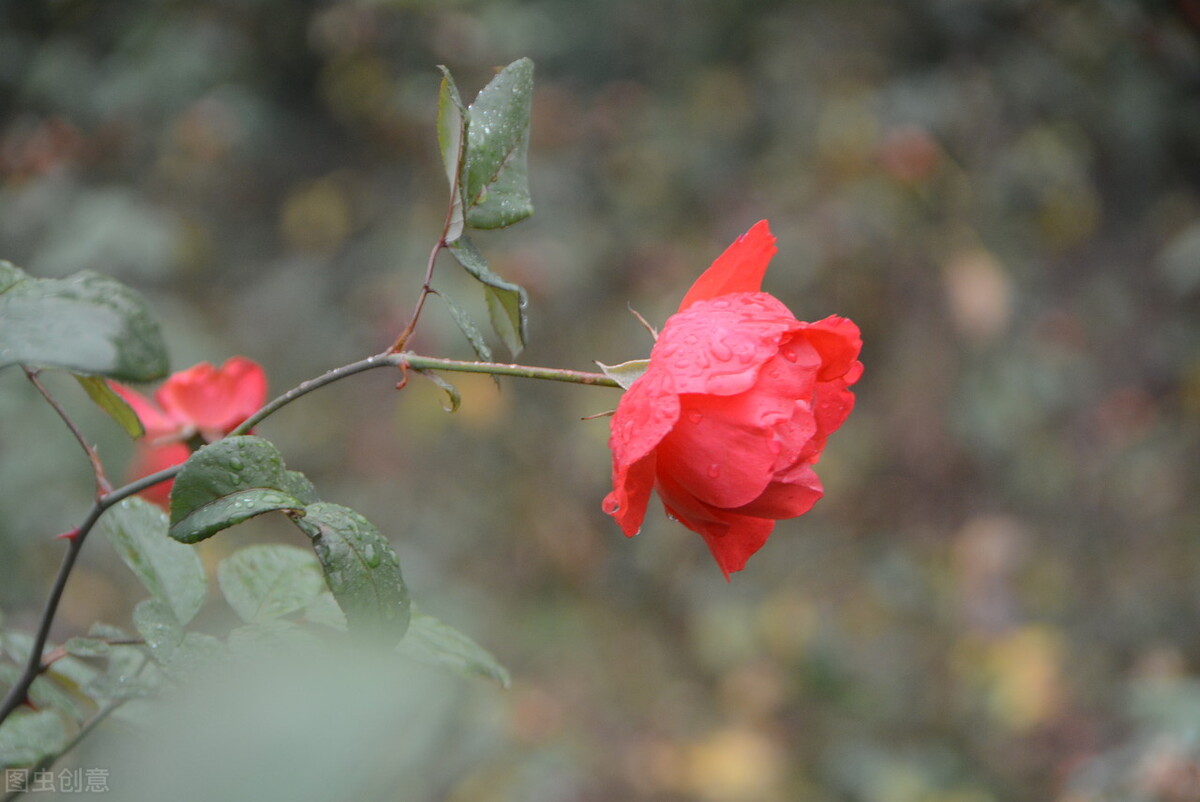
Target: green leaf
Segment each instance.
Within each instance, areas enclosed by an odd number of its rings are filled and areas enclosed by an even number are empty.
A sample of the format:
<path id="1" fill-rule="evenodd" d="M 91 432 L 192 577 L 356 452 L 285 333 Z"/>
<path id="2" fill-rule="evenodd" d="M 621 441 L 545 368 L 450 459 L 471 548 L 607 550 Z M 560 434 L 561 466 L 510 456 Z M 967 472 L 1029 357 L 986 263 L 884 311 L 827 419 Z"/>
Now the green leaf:
<path id="1" fill-rule="evenodd" d="M 228 656 L 228 651 L 224 643 L 210 635 L 195 631 L 184 633 L 183 638 L 170 654 L 168 660 L 163 666 L 164 672 L 169 676 L 180 681 L 186 681 L 194 677 L 203 676 L 213 663 Z"/>
<path id="2" fill-rule="evenodd" d="M 525 297 L 523 289 L 517 292 L 485 286 L 485 297 L 490 319 L 493 327 L 515 358 L 523 349 L 525 340 L 525 317 L 524 313 Z"/>
<path id="3" fill-rule="evenodd" d="M 492 361 L 493 357 L 492 352 L 482 335 L 471 319 L 469 313 L 460 305 L 444 292 L 439 291 L 435 293 L 445 302 L 453 320 L 468 340 L 477 356 L 482 361 Z"/>
<path id="4" fill-rule="evenodd" d="M 37 712 L 17 711 L 10 715 L 0 726 L 0 767 L 5 769 L 32 765 L 44 758 L 56 755 L 66 746 L 68 736 L 64 721 L 57 713 L 47 710 Z"/>
<path id="5" fill-rule="evenodd" d="M 173 540 L 168 535 L 168 521 L 166 515 L 157 507 L 139 498 L 133 497 L 124 500 L 109 510 L 103 522 L 106 534 L 120 557 L 153 596 L 165 604 L 180 625 L 185 625 L 192 620 L 203 604 L 207 588 L 207 580 L 202 562 L 194 549 Z"/>
<path id="6" fill-rule="evenodd" d="M 96 802 L 242 801 L 392 800 L 415 801 L 489 796 L 448 790 L 465 787 L 463 778 L 479 774 L 505 746 L 503 701 L 495 689 L 374 650 L 288 647 L 273 655 L 268 649 L 236 658 L 236 670 L 218 671 L 156 701 L 141 727 L 108 726 L 83 742 L 83 752 L 68 765 L 99 766 L 108 771 L 112 793 L 94 798 Z M 509 796 L 515 800 L 538 797 L 519 790 Z M 45 802 L 40 794 L 30 794 L 19 802 Z M 91 795 L 80 795 L 77 802 L 93 802 Z"/>
<path id="7" fill-rule="evenodd" d="M 58 657 L 49 668 L 34 680 L 28 694 L 35 707 L 58 710 L 76 721 L 83 721 L 87 715 L 79 694 L 71 692 L 95 677 L 95 670 L 82 661 L 72 657 Z M 21 666 L 27 664 L 31 654 L 34 638 L 28 633 L 11 631 L 5 633 L 2 640 L 3 651 L 16 665 L 0 663 L 0 685 L 15 683 L 22 672 Z M 43 654 L 53 649 L 48 645 Z"/>
<path id="8" fill-rule="evenodd" d="M 132 645 L 113 645 L 109 653 L 107 670 L 104 675 L 98 677 L 86 688 L 96 699 L 115 700 L 147 696 L 155 690 L 157 683 L 153 676 L 146 671 L 148 660 L 143 647 Z"/>
<path id="9" fill-rule="evenodd" d="M 392 646 L 402 638 L 408 626 L 410 611 L 409 593 L 402 577 L 398 559 L 390 544 L 371 523 L 356 511 L 340 505 L 318 502 L 307 507 L 305 516 L 292 519 L 311 538 L 328 586 L 344 613 L 351 632 L 375 636 Z"/>
<path id="10" fill-rule="evenodd" d="M 126 641 L 132 639 L 129 633 L 117 627 L 100 622 L 96 622 L 90 627 L 87 635 L 69 638 L 64 644 L 64 648 L 70 653 L 77 656 L 90 658 L 110 656 L 114 649 L 124 648 L 124 645 L 115 645 L 110 641 Z"/>
<path id="11" fill-rule="evenodd" d="M 325 587 L 319 566 L 311 551 L 289 545 L 256 545 L 241 549 L 219 563 L 217 571 L 218 584 L 227 601 L 241 619 L 248 623 L 259 623 L 279 618 L 306 607 Z"/>
<path id="12" fill-rule="evenodd" d="M 324 590 L 305 608 L 304 617 L 306 621 L 328 627 L 335 630 L 344 632 L 348 629 L 345 614 L 338 605 L 336 600 L 328 590 Z"/>
<path id="13" fill-rule="evenodd" d="M 437 119 L 437 137 L 452 196 L 450 217 L 444 241 L 450 243 L 458 239 L 462 234 L 464 227 L 464 193 L 462 175 L 467 143 L 467 113 L 449 70 L 445 66 L 440 66 L 443 76 L 439 92 Z"/>
<path id="14" fill-rule="evenodd" d="M 646 372 L 650 363 L 649 359 L 639 359 L 613 365 L 606 365 L 597 361 L 595 363 L 605 375 L 617 382 L 624 390 L 628 390 L 637 379 Z"/>
<path id="15" fill-rule="evenodd" d="M 285 649 L 317 645 L 321 640 L 314 631 L 287 620 L 275 619 L 257 622 L 234 628 L 228 635 L 228 645 L 231 652 L 237 655 L 243 655 L 266 651 L 276 654 Z"/>
<path id="16" fill-rule="evenodd" d="M 132 439 L 137 439 L 145 435 L 144 426 L 130 405 L 119 395 L 115 392 L 106 380 L 100 377 L 74 374 L 75 378 L 95 403 L 125 430 Z"/>
<path id="17" fill-rule="evenodd" d="M 15 285 L 20 281 L 29 279 L 26 273 L 9 262 L 0 260 L 0 293 L 3 293 Z"/>
<path id="18" fill-rule="evenodd" d="M 454 413 L 461 406 L 461 395 L 455 386 L 439 375 L 429 370 L 418 370 L 416 371 L 443 390 L 447 394 L 448 402 L 442 405 L 446 412 Z"/>
<path id="19" fill-rule="evenodd" d="M 311 504 L 320 500 L 313 484 L 304 474 L 298 471 L 288 470 L 285 474 L 282 490 L 286 493 L 304 504 Z"/>
<path id="20" fill-rule="evenodd" d="M 112 647 L 105 639 L 81 636 L 77 636 L 68 639 L 64 644 L 64 649 L 69 653 L 76 656 L 90 658 L 107 657 L 111 651 Z"/>
<path id="21" fill-rule="evenodd" d="M 485 296 L 493 328 L 514 356 L 520 353 L 525 344 L 527 319 L 525 313 L 527 295 L 523 288 L 502 278 L 490 269 L 486 260 L 469 239 L 464 237 L 449 246 L 450 253 L 470 274 L 485 285 Z"/>
<path id="22" fill-rule="evenodd" d="M 70 693 L 46 673 L 35 679 L 28 691 L 28 698 L 35 708 L 41 710 L 54 710 L 76 722 L 81 722 L 86 719 L 87 714 L 82 697 Z M 18 680 L 22 672 L 21 668 L 6 664 L 0 664 L 0 686 L 10 686 Z"/>
<path id="23" fill-rule="evenodd" d="M 205 446 L 191 456 L 177 476 L 171 493 L 170 536 L 183 543 L 195 543 L 236 524 L 266 512 L 280 510 L 302 510 L 306 504 L 291 493 L 302 487 L 297 479 L 286 471 L 281 455 L 272 443 L 259 437 L 247 435 L 227 438 Z"/>
<path id="24" fill-rule="evenodd" d="M 460 672 L 479 675 L 492 680 L 507 688 L 511 679 L 509 673 L 492 654 L 462 632 L 414 608 L 407 633 L 397 648 L 397 653 L 408 655 L 424 661 L 447 667 Z"/>
<path id="25" fill-rule="evenodd" d="M 527 157 L 528 152 L 534 64 L 524 57 L 507 66 L 479 93 L 469 110 L 465 167 L 466 224 L 475 229 L 493 229 L 508 226 L 531 215 L 533 210 L 529 193 Z"/>
<path id="26" fill-rule="evenodd" d="M 153 658 L 160 663 L 168 663 L 183 640 L 184 634 L 182 627 L 169 607 L 160 600 L 152 598 L 143 600 L 135 606 L 132 616 L 134 625 L 144 640 Z"/>
<path id="27" fill-rule="evenodd" d="M 0 261 L 0 369 L 15 364 L 65 368 L 74 372 L 136 382 L 158 379 L 168 372 L 166 350 L 158 323 L 144 297 L 117 280 L 86 270 L 63 279 L 34 279 L 9 263 Z"/>

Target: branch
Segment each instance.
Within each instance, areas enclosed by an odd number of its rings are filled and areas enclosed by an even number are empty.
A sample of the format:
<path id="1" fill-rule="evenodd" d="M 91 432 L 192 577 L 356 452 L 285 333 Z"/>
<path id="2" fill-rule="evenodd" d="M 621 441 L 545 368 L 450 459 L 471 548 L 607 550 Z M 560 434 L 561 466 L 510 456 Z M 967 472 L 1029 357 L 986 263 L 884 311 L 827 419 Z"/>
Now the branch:
<path id="1" fill-rule="evenodd" d="M 486 362 L 471 362 L 428 357 L 406 352 L 397 354 L 391 354 L 386 358 L 397 360 L 398 365 L 410 367 L 416 370 L 441 370 L 457 372 L 479 373 L 574 383 L 592 386 L 621 387 L 616 381 L 601 373 Z"/>
<path id="2" fill-rule="evenodd" d="M 112 490 L 111 484 L 107 478 L 104 467 L 95 448 L 91 445 L 66 411 L 49 392 L 39 379 L 39 370 L 22 366 L 28 379 L 60 417 L 84 451 L 92 467 L 96 485 L 96 494 L 97 498 Z"/>
<path id="3" fill-rule="evenodd" d="M 442 231 L 428 258 L 422 287 L 413 312 L 408 322 L 387 353 L 396 353 L 402 351 L 413 334 L 427 298 L 433 292 L 432 281 L 437 258 L 440 251 L 448 245 L 447 240 L 454 217 L 455 201 L 459 188 L 458 182 L 460 178 L 457 174 L 451 189 L 451 198 L 447 211 Z"/>
<path id="4" fill-rule="evenodd" d="M 570 370 L 484 362 L 470 362 L 429 357 L 407 352 L 385 352 L 333 369 L 318 377 L 306 381 L 272 400 L 230 432 L 228 436 L 241 435 L 288 404 L 317 389 L 352 375 L 381 367 L 393 367 L 502 375 L 573 383 L 593 386 L 620 387 L 617 382 L 602 374 Z M 99 493 L 81 524 L 67 540 L 67 548 L 42 613 L 27 665 L 0 705 L 0 723 L 26 700 L 29 688 L 47 666 L 44 654 L 49 632 L 75 561 L 89 533 L 104 512 L 121 501 L 159 483 L 175 477 L 182 468 L 180 464 L 147 476 L 118 488 Z"/>

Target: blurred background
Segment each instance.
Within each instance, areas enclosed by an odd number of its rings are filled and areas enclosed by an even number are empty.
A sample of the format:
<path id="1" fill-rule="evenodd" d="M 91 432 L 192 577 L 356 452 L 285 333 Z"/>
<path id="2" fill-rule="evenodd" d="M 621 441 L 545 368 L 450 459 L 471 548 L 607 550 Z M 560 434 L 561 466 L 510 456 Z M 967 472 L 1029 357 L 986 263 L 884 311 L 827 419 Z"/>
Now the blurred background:
<path id="1" fill-rule="evenodd" d="M 393 540 L 417 603 L 492 649 L 515 677 L 508 691 L 467 683 L 488 713 L 463 759 L 458 731 L 424 760 L 429 798 L 459 800 L 829 800 L 959 802 L 1200 799 L 1200 2 L 1004 0 L 491 1 L 0 1 L 0 256 L 41 277 L 98 269 L 143 291 L 161 314 L 175 369 L 243 353 L 265 365 L 274 392 L 387 346 L 408 317 L 447 202 L 433 131 L 440 63 L 470 99 L 499 66 L 526 55 L 537 63 L 530 173 L 536 216 L 512 229 L 476 237 L 496 272 L 529 288 L 531 332 L 522 363 L 579 369 L 645 356 L 651 342 L 626 305 L 660 325 L 701 269 L 756 220 L 769 217 L 781 248 L 764 286 L 808 321 L 837 312 L 861 324 L 865 342 L 857 408 L 819 464 L 827 495 L 808 516 L 781 523 L 767 546 L 727 585 L 700 539 L 652 509 L 641 536 L 627 541 L 599 506 L 608 488 L 607 421 L 579 419 L 615 407 L 615 390 L 451 377 L 465 398 L 458 414 L 443 413 L 437 389 L 419 380 L 397 394 L 394 375 L 363 374 L 292 405 L 260 428 L 329 500 L 359 508 Z M 50 536 L 76 526 L 91 497 L 90 473 L 75 444 L 21 375 L 0 373 L 0 598 L 7 627 L 32 629 L 62 549 Z M 124 626 L 142 591 L 100 538 L 73 578 L 54 638 L 77 634 L 98 619 Z M 132 449 L 70 382 L 51 382 L 118 474 Z M 432 298 L 413 348 L 429 355 L 472 358 L 444 308 Z M 210 563 L 245 541 L 295 538 L 284 525 L 258 521 L 202 545 Z M 434 283 L 485 318 L 477 288 L 445 258 Z M 379 758 L 429 736 L 430 727 L 387 720 Z"/>

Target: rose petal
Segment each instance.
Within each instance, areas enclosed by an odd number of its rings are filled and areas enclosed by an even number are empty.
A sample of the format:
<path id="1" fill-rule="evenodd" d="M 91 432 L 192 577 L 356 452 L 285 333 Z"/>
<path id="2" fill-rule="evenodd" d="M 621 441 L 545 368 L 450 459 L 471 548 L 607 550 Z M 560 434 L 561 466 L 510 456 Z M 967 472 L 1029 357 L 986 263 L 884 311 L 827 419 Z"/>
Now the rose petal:
<path id="1" fill-rule="evenodd" d="M 800 460 L 814 463 L 818 461 L 821 452 L 824 448 L 829 435 L 841 426 L 855 406 L 855 396 L 845 386 L 845 382 L 841 379 L 829 382 L 818 382 L 814 394 L 812 415 L 816 429 L 803 452 L 800 456 Z"/>
<path id="2" fill-rule="evenodd" d="M 839 316 L 832 316 L 805 326 L 805 334 L 821 354 L 823 361 L 823 366 L 818 377 L 818 381 L 828 381 L 841 377 L 846 377 L 846 384 L 853 384 L 861 374 L 861 364 L 855 361 L 860 353 L 862 345 L 861 333 L 857 325 L 850 320 Z M 848 377 L 852 370 L 856 370 L 852 378 Z"/>
<path id="3" fill-rule="evenodd" d="M 722 508 L 738 508 L 759 496 L 771 480 L 785 451 L 792 456 L 784 465 L 790 467 L 816 431 L 806 404 L 798 410 L 796 401 L 810 395 L 820 362 L 817 352 L 806 340 L 792 340 L 763 365 L 751 390 L 732 396 L 688 394 L 681 397 L 681 413 L 679 421 L 658 447 L 659 473 L 668 473 L 687 491 L 704 502 Z"/>
<path id="4" fill-rule="evenodd" d="M 185 462 L 192 452 L 184 443 L 174 442 L 163 446 L 139 448 L 129 472 L 131 480 L 139 479 Z M 141 492 L 143 498 L 165 508 L 169 503 L 169 494 L 175 480 L 171 479 L 155 485 Z"/>
<path id="5" fill-rule="evenodd" d="M 769 448 L 771 433 L 761 427 L 748 425 L 735 411 L 730 415 L 730 397 L 693 395 L 683 397 L 683 414 L 678 424 L 663 440 L 657 451 L 659 476 L 669 476 L 690 494 L 706 503 L 720 507 L 737 507 L 757 497 L 771 479 L 776 455 Z"/>
<path id="6" fill-rule="evenodd" d="M 206 361 L 172 375 L 156 394 L 156 398 L 167 413 L 191 422 L 210 438 L 226 433 L 234 428 L 262 405 L 266 396 L 266 378 L 261 366 L 244 357 L 231 357 L 219 370 Z"/>
<path id="7" fill-rule="evenodd" d="M 602 508 L 606 514 L 613 516 L 626 536 L 632 537 L 640 531 L 655 481 L 655 469 L 656 461 L 653 453 L 630 465 L 614 466 L 613 484 L 614 490 L 607 495 L 603 502 Z"/>
<path id="8" fill-rule="evenodd" d="M 226 412 L 226 419 L 222 428 L 222 434 L 227 433 L 240 424 L 266 404 L 267 382 L 265 372 L 259 364 L 245 357 L 235 356 L 226 360 L 221 369 L 228 390 Z"/>
<path id="9" fill-rule="evenodd" d="M 635 381 L 621 399 L 610 424 L 609 445 L 613 455 L 613 490 L 605 499 L 602 506 L 606 513 L 614 516 L 627 536 L 635 535 L 641 526 L 654 482 L 655 466 L 654 450 L 675 424 L 679 415 L 679 398 L 673 391 L 671 375 L 652 367 Z"/>
<path id="10" fill-rule="evenodd" d="M 747 560 L 765 544 L 775 525 L 774 520 L 754 517 L 712 507 L 698 500 L 667 478 L 660 477 L 658 491 L 669 514 L 685 526 L 703 537 L 719 567 L 728 581 L 730 573 L 742 570 Z"/>
<path id="11" fill-rule="evenodd" d="M 698 303 L 668 319 L 651 353 L 651 366 L 670 373 L 677 393 L 705 393 L 728 395 L 744 392 L 754 384 L 759 367 L 778 352 L 780 343 L 788 333 L 804 327 L 780 301 L 765 293 L 740 293 Z"/>
<path id="12" fill-rule="evenodd" d="M 771 259 L 777 251 L 775 244 L 776 238 L 770 233 L 767 221 L 763 220 L 757 223 L 730 245 L 694 283 L 682 300 L 678 311 L 683 311 L 697 302 L 737 292 L 758 292 Z"/>
<path id="13" fill-rule="evenodd" d="M 617 409 L 611 420 L 609 444 L 614 456 L 614 466 L 629 466 L 641 459 L 652 451 L 675 424 L 679 417 L 679 399 L 674 389 L 672 376 L 667 372 L 660 370 L 652 363 L 647 372 L 637 379 L 619 401 Z"/>
<path id="14" fill-rule="evenodd" d="M 132 409 L 143 425 L 146 439 L 151 442 L 180 434 L 187 422 L 176 418 L 164 412 L 152 401 L 140 393 L 115 382 L 110 382 L 110 386 Z"/>
<path id="15" fill-rule="evenodd" d="M 775 519 L 793 518 L 808 512 L 823 495 L 823 487 L 819 478 L 809 464 L 803 463 L 783 474 L 777 475 L 760 496 L 749 503 L 738 508 L 736 512 L 747 516 Z"/>

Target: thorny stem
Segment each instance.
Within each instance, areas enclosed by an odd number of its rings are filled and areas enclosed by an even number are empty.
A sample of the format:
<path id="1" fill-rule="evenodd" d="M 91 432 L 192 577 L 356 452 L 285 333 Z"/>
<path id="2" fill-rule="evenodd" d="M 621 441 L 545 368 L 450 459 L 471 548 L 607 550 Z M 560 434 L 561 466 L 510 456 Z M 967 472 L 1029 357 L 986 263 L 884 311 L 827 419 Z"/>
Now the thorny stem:
<path id="1" fill-rule="evenodd" d="M 414 332 L 425 303 L 429 295 L 433 293 L 432 280 L 437 258 L 440 251 L 448 245 L 447 239 L 454 219 L 455 207 L 455 199 L 459 190 L 459 176 L 456 175 L 451 191 L 451 199 L 448 205 L 443 228 L 428 258 L 422 286 L 413 312 L 408 322 L 387 353 L 396 353 L 401 352 Z"/>
<path id="2" fill-rule="evenodd" d="M 382 367 L 398 367 L 403 370 L 468 372 L 565 382 L 594 386 L 620 387 L 616 381 L 600 373 L 487 362 L 472 362 L 429 357 L 407 352 L 394 353 L 389 351 L 342 366 L 302 383 L 272 400 L 230 432 L 229 436 L 241 435 L 291 402 L 321 387 L 355 374 Z M 28 691 L 36 678 L 47 668 L 54 652 L 43 655 L 51 626 L 62 598 L 69 575 L 88 535 L 103 513 L 119 502 L 163 481 L 174 478 L 184 466 L 176 465 L 116 488 L 100 491 L 73 537 L 66 538 L 67 548 L 45 604 L 25 669 L 9 690 L 0 707 L 0 724 L 26 700 Z"/>
<path id="3" fill-rule="evenodd" d="M 601 373 L 597 373 L 571 370 L 485 362 L 471 362 L 428 357 L 405 352 L 397 354 L 389 354 L 387 358 L 396 360 L 401 367 L 410 367 L 416 370 L 440 370 L 456 372 L 478 373 L 565 382 L 594 386 L 621 387 L 616 381 Z"/>
<path id="4" fill-rule="evenodd" d="M 389 350 L 389 354 L 401 351 L 414 332 L 420 315 L 427 298 L 433 292 L 432 279 L 437 257 L 441 249 L 446 246 L 445 236 L 449 226 L 449 218 L 448 216 L 446 227 L 429 255 L 424 279 L 418 299 L 409 321 Z"/>
<path id="5" fill-rule="evenodd" d="M 73 420 L 42 383 L 39 378 L 40 370 L 24 367 L 25 373 L 28 379 L 58 415 L 83 449 L 92 467 L 96 485 L 96 497 L 98 498 L 112 490 L 112 486 L 107 477 L 104 467 L 94 446 L 90 444 Z"/>

